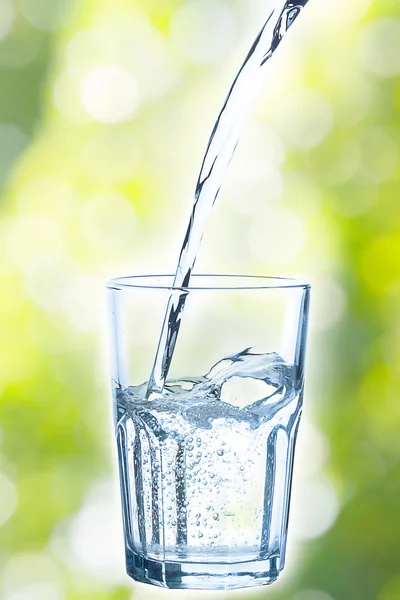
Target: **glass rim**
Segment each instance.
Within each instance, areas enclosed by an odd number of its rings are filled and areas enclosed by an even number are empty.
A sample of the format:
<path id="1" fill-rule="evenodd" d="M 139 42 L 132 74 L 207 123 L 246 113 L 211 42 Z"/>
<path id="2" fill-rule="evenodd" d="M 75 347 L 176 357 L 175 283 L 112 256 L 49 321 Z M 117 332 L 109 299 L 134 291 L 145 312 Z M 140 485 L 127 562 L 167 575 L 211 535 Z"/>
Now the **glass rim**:
<path id="1" fill-rule="evenodd" d="M 123 276 L 110 279 L 106 284 L 107 289 L 116 291 L 120 291 L 124 289 L 145 289 L 189 292 L 194 291 L 229 291 L 252 290 L 281 289 L 300 289 L 307 290 L 311 289 L 311 284 L 296 278 L 255 275 L 227 274 L 191 274 L 191 286 L 175 287 L 172 285 L 164 285 L 160 283 L 152 284 L 147 282 L 169 278 L 174 278 L 175 274 L 152 274 Z M 223 286 L 219 285 L 213 286 L 197 285 L 193 285 L 193 281 L 200 278 L 216 278 L 239 280 L 246 280 L 246 285 L 229 285 Z M 248 280 L 254 280 L 253 284 Z"/>

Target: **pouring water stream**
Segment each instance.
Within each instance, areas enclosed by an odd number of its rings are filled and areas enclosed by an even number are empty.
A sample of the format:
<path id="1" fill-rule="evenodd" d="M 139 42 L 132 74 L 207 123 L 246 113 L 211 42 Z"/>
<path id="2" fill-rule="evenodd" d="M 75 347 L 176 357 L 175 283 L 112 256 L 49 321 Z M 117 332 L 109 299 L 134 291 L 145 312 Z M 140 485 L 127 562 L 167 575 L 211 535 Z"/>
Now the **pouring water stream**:
<path id="1" fill-rule="evenodd" d="M 168 302 L 154 363 L 148 384 L 147 395 L 149 399 L 163 391 L 175 348 L 188 292 L 184 288 L 188 288 L 191 275 L 208 218 L 219 193 L 223 177 L 234 153 L 245 121 L 259 94 L 262 87 L 264 66 L 274 54 L 283 37 L 309 0 L 276 0 L 275 5 L 250 50 L 232 85 L 212 131 L 201 167 L 195 190 L 193 207 L 187 230 L 181 250 L 173 285 L 176 290 L 172 292 Z"/>

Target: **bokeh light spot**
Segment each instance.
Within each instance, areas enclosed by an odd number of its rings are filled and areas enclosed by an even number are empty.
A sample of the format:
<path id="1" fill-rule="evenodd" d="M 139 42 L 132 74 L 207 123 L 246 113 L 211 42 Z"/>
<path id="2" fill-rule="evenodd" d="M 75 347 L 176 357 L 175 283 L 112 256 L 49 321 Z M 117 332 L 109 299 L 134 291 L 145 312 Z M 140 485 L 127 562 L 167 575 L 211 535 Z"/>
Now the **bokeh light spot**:
<path id="1" fill-rule="evenodd" d="M 298 448 L 296 451 L 296 462 L 298 475 L 303 478 L 313 477 L 319 475 L 326 462 L 330 452 L 329 442 L 319 429 L 308 419 L 304 417 L 299 431 Z"/>
<path id="2" fill-rule="evenodd" d="M 340 507 L 338 497 L 333 485 L 329 479 L 325 477 L 319 477 L 319 478 L 307 480 L 299 480 L 295 492 L 291 523 L 291 532 L 294 538 L 304 540 L 318 538 L 328 531 L 333 525 L 339 513 Z"/>
<path id="3" fill-rule="evenodd" d="M 79 275 L 79 265 L 67 255 L 63 253 L 51 252 L 53 253 L 41 256 L 30 262 L 29 267 L 24 274 L 27 294 L 37 305 L 46 310 L 60 312 L 63 308 L 68 290 L 74 285 L 76 276 Z"/>
<path id="4" fill-rule="evenodd" d="M 335 185 L 345 183 L 354 177 L 361 165 L 361 151 L 358 145 L 354 139 L 345 141 L 338 150 L 338 153 L 331 167 L 327 171 L 327 181 L 331 184 Z M 344 214 L 352 214 L 352 202 L 347 202 L 344 208 Z M 357 210 L 355 214 L 359 214 Z"/>
<path id="5" fill-rule="evenodd" d="M 347 0 L 335 0 L 335 3 L 327 2 L 314 3 L 313 7 L 313 11 L 327 27 L 334 27 L 345 28 L 361 19 L 369 8 L 372 0 L 353 0 L 350 2 Z"/>
<path id="6" fill-rule="evenodd" d="M 341 195 L 331 196 L 330 202 L 334 208 L 336 212 L 349 218 L 356 218 L 373 210 L 379 198 L 379 187 L 367 183 L 364 185 L 360 185 L 354 188 L 354 191 L 350 198 L 348 197 L 342 197 Z"/>
<path id="7" fill-rule="evenodd" d="M 129 180 L 134 176 L 138 169 L 140 160 L 138 147 L 135 138 L 128 132 L 121 128 L 114 127 L 110 128 L 106 127 L 98 130 L 92 134 L 84 146 L 82 154 L 82 162 L 83 166 L 89 175 L 96 181 L 103 184 L 116 184 L 125 182 Z"/>
<path id="8" fill-rule="evenodd" d="M 360 123 L 370 115 L 372 111 L 376 110 L 376 105 L 379 104 L 379 91 L 373 84 L 373 80 L 360 70 L 355 68 L 351 71 L 346 67 L 342 65 L 336 74 L 336 78 L 341 81 L 340 88 L 335 92 L 339 94 L 339 98 L 336 97 L 335 108 L 335 116 L 337 127 L 346 127 L 353 126 Z"/>
<path id="9" fill-rule="evenodd" d="M 255 176 L 254 180 L 246 182 L 247 177 L 233 177 L 226 186 L 224 190 L 224 194 L 233 210 L 240 215 L 247 215 L 252 216 L 264 210 L 266 205 L 270 206 L 277 202 L 283 196 L 284 182 L 281 172 L 278 170 L 273 173 L 272 172 L 266 173 L 262 181 Z"/>
<path id="10" fill-rule="evenodd" d="M 176 82 L 179 76 L 178 64 L 174 60 L 164 37 L 149 21 L 143 18 L 137 17 L 115 25 L 112 31 L 105 27 L 94 28 L 81 31 L 71 38 L 66 47 L 66 72 L 77 77 L 82 77 L 88 71 L 100 64 L 122 64 L 129 72 L 134 74 L 142 99 L 153 98 L 161 95 L 171 88 Z"/>
<path id="11" fill-rule="evenodd" d="M 115 192 L 104 192 L 88 197 L 83 205 L 80 218 L 80 229 L 83 236 L 88 241 L 99 251 L 107 255 L 111 249 L 114 253 L 123 248 L 127 248 L 132 242 L 134 231 L 136 224 L 136 218 L 134 209 L 130 202 L 123 196 Z"/>
<path id="12" fill-rule="evenodd" d="M 58 216 L 64 224 L 71 219 L 75 215 L 77 204 L 77 199 L 72 189 L 64 179 L 56 177 L 47 177 L 36 177 L 28 181 L 21 189 L 18 195 L 17 203 L 19 212 L 26 216 L 42 213 L 45 218 L 50 218 L 53 216 Z"/>
<path id="13" fill-rule="evenodd" d="M 19 157 L 26 147 L 28 142 L 28 138 L 22 130 L 14 124 L 8 123 L 0 123 L 0 183 L 8 175 L 11 167 L 15 160 Z"/>
<path id="14" fill-rule="evenodd" d="M 12 5 L 10 0 L 2 0 L 0 4 L 0 40 L 6 37 L 10 32 L 12 28 L 14 21 L 15 17 L 15 13 Z"/>
<path id="15" fill-rule="evenodd" d="M 381 129 L 372 128 L 363 130 L 359 137 L 358 141 L 361 157 L 361 163 L 359 171 L 359 177 L 363 182 L 370 183 L 381 183 L 389 180 L 398 174 L 399 153 L 397 144 L 388 133 Z"/>
<path id="16" fill-rule="evenodd" d="M 69 21 L 73 14 L 76 4 L 75 0 L 43 0 L 17 0 L 18 7 L 24 17 L 34 26 L 38 29 L 46 31 L 54 31 L 60 29 Z"/>
<path id="17" fill-rule="evenodd" d="M 345 292 L 343 288 L 340 284 L 332 275 L 319 276 L 318 283 L 313 290 L 313 310 L 311 314 L 312 329 L 316 331 L 324 331 L 336 325 L 341 319 L 345 313 L 347 306 L 347 300 Z"/>
<path id="18" fill-rule="evenodd" d="M 21 19 L 16 19 L 12 28 L 4 38 L 0 39 L 0 66 L 9 69 L 14 69 L 25 66 L 30 63 L 36 58 L 42 42 L 42 35 L 28 23 Z"/>
<path id="19" fill-rule="evenodd" d="M 264 209 L 268 202 L 269 206 L 280 199 L 283 193 L 284 183 L 280 168 L 285 160 L 285 155 L 282 143 L 274 131 L 265 127 L 261 128 L 254 126 L 249 126 L 240 141 L 235 159 L 235 167 L 231 170 L 224 186 L 224 195 L 233 209 L 240 214 L 253 215 Z"/>
<path id="20" fill-rule="evenodd" d="M 17 491 L 15 486 L 9 478 L 4 474 L 0 472 L 0 527 L 6 523 L 10 519 L 14 513 L 17 506 Z"/>
<path id="21" fill-rule="evenodd" d="M 317 146 L 328 136 L 332 129 L 334 124 L 334 114 L 332 106 L 325 96 L 318 92 L 313 90 L 304 90 L 304 91 L 293 93 L 281 99 L 273 110 L 277 129 L 284 139 L 296 149 L 308 150 Z"/>
<path id="22" fill-rule="evenodd" d="M 65 291 L 61 307 L 64 313 L 75 330 L 82 332 L 97 332 L 102 325 L 101 317 L 102 315 L 102 303 L 98 293 L 104 283 L 104 277 L 99 279 L 90 273 L 80 273 L 74 275 Z"/>
<path id="23" fill-rule="evenodd" d="M 111 482 L 101 482 L 97 483 L 88 491 L 84 504 L 80 511 L 66 522 L 63 527 L 59 527 L 53 532 L 52 547 L 60 558 L 76 571 L 88 573 L 96 579 L 104 582 L 119 583 L 126 580 L 123 565 L 123 550 L 122 527 L 119 512 L 119 500 L 109 492 L 118 488 Z"/>
<path id="24" fill-rule="evenodd" d="M 372 73 L 381 77 L 394 77 L 400 74 L 400 19 L 388 18 L 379 18 L 365 26 L 364 30 L 360 38 L 360 49 L 363 66 Z"/>
<path id="25" fill-rule="evenodd" d="M 130 72 L 121 65 L 103 65 L 91 69 L 86 75 L 83 80 L 81 88 L 81 98 L 83 106 L 89 115 L 94 119 L 100 122 L 107 123 L 121 123 L 130 120 L 137 108 L 139 103 L 139 95 L 136 81 Z"/>
<path id="26" fill-rule="evenodd" d="M 55 81 L 53 85 L 52 95 L 53 103 L 60 115 L 72 123 L 81 124 L 88 122 L 90 122 L 90 117 L 82 105 L 81 97 L 80 80 L 75 74 L 67 73 L 62 73 Z"/>
<path id="27" fill-rule="evenodd" d="M 93 28 L 78 31 L 67 43 L 65 51 L 65 60 L 67 72 L 79 76 L 102 63 L 106 64 L 118 60 L 118 55 L 119 45 L 112 32 L 106 28 Z"/>
<path id="28" fill-rule="evenodd" d="M 264 213 L 251 230 L 249 238 L 250 247 L 254 256 L 271 265 L 284 265 L 290 262 L 296 258 L 305 246 L 307 236 L 305 227 L 303 223 L 294 212 L 286 209 L 274 209 Z"/>
<path id="29" fill-rule="evenodd" d="M 200 1 L 192 0 L 181 5 L 173 17 L 171 25 L 171 36 L 173 47 L 187 60 L 193 63 L 208 63 L 219 60 L 229 52 L 233 45 L 235 37 L 235 23 L 232 11 L 228 4 L 216 1 L 207 3 L 207 11 Z"/>
<path id="30" fill-rule="evenodd" d="M 292 207 L 303 220 L 308 221 L 316 216 L 322 207 L 321 191 L 314 180 L 300 172 L 292 171 L 285 173 L 284 184 L 284 198 L 288 206 Z"/>
<path id="31" fill-rule="evenodd" d="M 132 23 L 128 23 L 122 33 L 125 38 L 125 59 L 134 73 L 144 97 L 149 98 L 158 97 L 172 88 L 178 80 L 180 75 L 180 66 L 173 55 L 171 47 L 163 35 L 145 19 L 138 18 Z M 145 55 L 146 61 L 142 60 Z"/>
<path id="32" fill-rule="evenodd" d="M 264 178 L 275 174 L 283 164 L 285 159 L 285 153 L 283 145 L 281 141 L 274 131 L 265 127 L 260 128 L 258 124 L 247 128 L 240 141 L 238 152 L 241 162 L 240 168 L 234 170 L 232 177 L 236 179 L 240 178 L 243 183 L 249 183 L 254 180 L 263 181 Z"/>
<path id="33" fill-rule="evenodd" d="M 22 588 L 4 597 L 4 600 L 63 600 L 66 598 L 62 588 L 52 584 L 34 584 Z"/>
<path id="34" fill-rule="evenodd" d="M 40 261 L 42 259 L 46 262 L 48 256 L 64 250 L 64 237 L 61 229 L 57 222 L 50 216 L 43 214 L 37 213 L 35 214 L 24 214 L 14 220 L 12 224 L 8 229 L 5 239 L 5 245 L 7 253 L 14 263 L 20 266 L 28 273 L 34 261 Z"/>
<path id="35" fill-rule="evenodd" d="M 22 594 L 23 600 L 58 600 L 63 598 L 62 592 L 60 586 L 63 582 L 63 578 L 61 570 L 54 559 L 45 553 L 27 553 L 14 554 L 3 566 L 0 582 L 1 598 L 11 598 L 15 594 Z M 39 590 L 44 595 L 38 596 Z M 33 595 L 27 596 L 29 592 Z"/>

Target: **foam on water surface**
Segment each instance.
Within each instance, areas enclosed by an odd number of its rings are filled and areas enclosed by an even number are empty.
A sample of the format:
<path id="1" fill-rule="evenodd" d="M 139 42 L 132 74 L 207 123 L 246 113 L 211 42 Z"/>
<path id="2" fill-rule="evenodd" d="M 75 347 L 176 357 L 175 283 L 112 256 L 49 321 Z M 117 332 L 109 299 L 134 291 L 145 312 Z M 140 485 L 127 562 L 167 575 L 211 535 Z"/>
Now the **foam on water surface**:
<path id="1" fill-rule="evenodd" d="M 170 432 L 170 427 L 181 418 L 191 425 L 210 430 L 215 419 L 230 419 L 249 423 L 252 428 L 258 427 L 260 423 L 270 418 L 294 397 L 296 374 L 294 365 L 288 365 L 277 353 L 265 354 L 255 354 L 248 348 L 236 354 L 228 356 L 216 363 L 204 377 L 171 380 L 166 383 L 162 393 L 154 393 L 150 398 L 146 397 L 147 383 L 117 391 L 117 406 L 129 412 L 130 408 L 140 415 L 147 414 L 156 419 L 161 432 L 164 425 Z"/>

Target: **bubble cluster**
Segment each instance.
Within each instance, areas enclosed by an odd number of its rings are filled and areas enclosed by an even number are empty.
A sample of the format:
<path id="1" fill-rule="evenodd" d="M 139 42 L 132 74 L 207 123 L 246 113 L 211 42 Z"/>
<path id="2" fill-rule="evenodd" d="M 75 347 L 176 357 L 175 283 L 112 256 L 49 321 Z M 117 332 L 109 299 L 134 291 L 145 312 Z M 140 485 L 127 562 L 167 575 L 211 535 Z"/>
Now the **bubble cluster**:
<path id="1" fill-rule="evenodd" d="M 258 399 L 243 408 L 222 401 L 215 392 L 217 388 L 221 391 L 225 381 L 230 381 L 230 389 L 237 380 L 244 391 L 237 369 L 232 373 L 232 359 L 223 359 L 221 367 L 189 391 L 184 383 L 174 382 L 162 396 L 149 400 L 145 397 L 146 385 L 126 389 L 117 395 L 118 412 L 121 416 L 119 427 L 130 428 L 127 465 L 124 497 L 131 498 L 131 513 L 133 544 L 155 558 L 162 552 L 172 560 L 182 558 L 197 560 L 206 554 L 213 559 L 227 555 L 243 560 L 256 560 L 280 548 L 283 522 L 287 505 L 291 446 L 289 441 L 294 431 L 300 409 L 299 393 L 295 391 L 294 370 L 275 355 L 269 355 L 269 362 L 262 366 L 260 379 L 249 377 L 251 385 L 255 381 L 265 381 L 267 397 Z M 257 361 L 251 355 L 252 366 Z M 254 384 L 247 387 L 254 392 Z M 240 373 L 246 373 L 242 364 Z"/>

